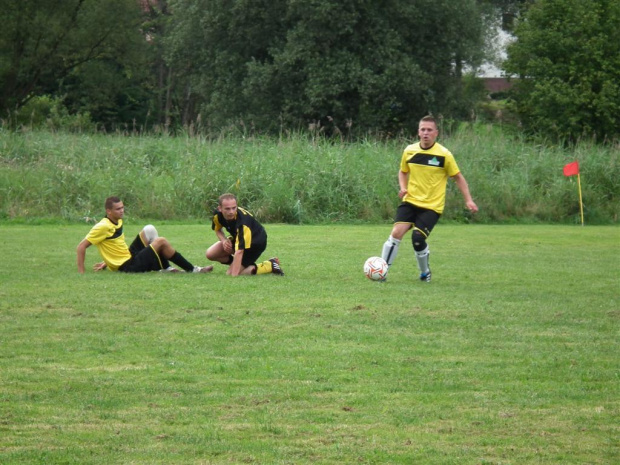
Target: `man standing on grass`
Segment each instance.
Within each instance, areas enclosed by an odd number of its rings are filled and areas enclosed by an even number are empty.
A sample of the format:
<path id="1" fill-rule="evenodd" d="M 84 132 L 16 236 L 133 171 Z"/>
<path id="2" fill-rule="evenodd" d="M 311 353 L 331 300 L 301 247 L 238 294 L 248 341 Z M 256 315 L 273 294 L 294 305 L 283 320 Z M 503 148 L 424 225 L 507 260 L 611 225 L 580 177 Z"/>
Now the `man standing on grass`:
<path id="1" fill-rule="evenodd" d="M 438 135 L 437 123 L 432 116 L 424 116 L 419 123 L 418 134 L 420 141 L 405 148 L 402 156 L 398 175 L 399 195 L 403 202 L 398 206 L 394 225 L 390 236 L 383 246 L 382 257 L 390 267 L 397 254 L 400 243 L 404 235 L 413 228 L 412 241 L 420 274 L 419 279 L 424 282 L 431 282 L 431 271 L 429 265 L 429 248 L 426 241 L 444 210 L 447 181 L 448 177 L 452 178 L 461 192 L 467 208 L 474 213 L 479 210 L 472 198 L 466 180 L 461 173 L 451 152 L 435 141 Z"/>
<path id="2" fill-rule="evenodd" d="M 84 274 L 85 250 L 93 244 L 97 247 L 104 261 L 93 266 L 94 271 L 98 271 L 108 268 L 112 271 L 130 272 L 132 273 L 154 271 L 181 271 L 170 266 L 169 260 L 188 272 L 195 272 L 206 273 L 212 271 L 213 266 L 201 267 L 193 265 L 174 249 L 167 239 L 158 236 L 157 230 L 151 225 L 144 226 L 129 248 L 126 243 L 123 228 L 124 205 L 120 198 L 113 196 L 105 200 L 106 217 L 94 226 L 77 247 L 77 265 L 79 273 Z"/>
<path id="3" fill-rule="evenodd" d="M 270 273 L 283 276 L 278 257 L 255 264 L 267 247 L 267 234 L 263 226 L 246 210 L 237 206 L 237 200 L 235 195 L 227 193 L 220 196 L 218 200 L 218 208 L 213 212 L 212 223 L 212 228 L 219 240 L 206 250 L 206 258 L 229 266 L 227 274 L 234 276 Z M 224 229 L 229 235 L 225 234 Z"/>

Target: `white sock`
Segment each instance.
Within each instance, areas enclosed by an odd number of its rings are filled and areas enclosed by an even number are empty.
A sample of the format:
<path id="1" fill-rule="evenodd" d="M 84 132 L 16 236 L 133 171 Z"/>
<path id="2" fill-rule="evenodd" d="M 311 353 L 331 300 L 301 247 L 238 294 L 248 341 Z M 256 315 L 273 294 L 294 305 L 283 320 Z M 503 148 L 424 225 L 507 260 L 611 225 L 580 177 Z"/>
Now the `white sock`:
<path id="1" fill-rule="evenodd" d="M 159 237 L 156 228 L 152 225 L 149 224 L 144 227 L 143 230 L 145 234 L 146 240 L 147 238 L 148 244 L 147 245 L 152 243 L 153 241 Z"/>
<path id="2" fill-rule="evenodd" d="M 390 235 L 387 241 L 384 243 L 382 251 L 382 258 L 387 262 L 388 266 L 391 266 L 397 254 L 398 250 L 401 240 L 395 239 Z"/>
<path id="3" fill-rule="evenodd" d="M 421 251 L 416 251 L 416 257 L 419 269 L 422 274 L 426 274 L 430 271 L 429 266 L 429 255 L 430 251 L 428 245 L 427 245 L 425 249 Z"/>

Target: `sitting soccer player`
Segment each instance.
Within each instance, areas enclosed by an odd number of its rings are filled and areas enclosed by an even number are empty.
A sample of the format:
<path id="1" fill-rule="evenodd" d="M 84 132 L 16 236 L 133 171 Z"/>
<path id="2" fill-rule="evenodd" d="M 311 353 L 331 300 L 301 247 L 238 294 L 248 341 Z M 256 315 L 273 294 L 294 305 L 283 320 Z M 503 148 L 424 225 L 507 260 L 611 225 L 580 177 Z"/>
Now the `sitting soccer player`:
<path id="1" fill-rule="evenodd" d="M 278 275 L 284 275 L 277 257 L 255 264 L 267 246 L 267 234 L 263 226 L 246 210 L 237 206 L 237 198 L 232 194 L 224 194 L 219 197 L 217 209 L 213 212 L 212 227 L 219 240 L 206 250 L 207 259 L 227 265 L 231 265 L 226 273 L 233 276 L 272 273 Z M 225 234 L 224 230 L 228 232 L 230 238 Z"/>
<path id="2" fill-rule="evenodd" d="M 105 200 L 106 217 L 94 226 L 77 247 L 77 265 L 79 273 L 84 273 L 84 266 L 86 249 L 92 245 L 96 246 L 105 262 L 94 264 L 93 270 L 98 271 L 108 268 L 112 271 L 128 272 L 132 273 L 154 271 L 181 271 L 170 266 L 169 260 L 188 272 L 197 272 L 204 273 L 212 271 L 213 266 L 201 267 L 193 265 L 174 249 L 167 239 L 159 236 L 154 226 L 148 225 L 138 234 L 129 248 L 126 243 L 123 228 L 124 205 L 120 198 L 112 196 Z"/>

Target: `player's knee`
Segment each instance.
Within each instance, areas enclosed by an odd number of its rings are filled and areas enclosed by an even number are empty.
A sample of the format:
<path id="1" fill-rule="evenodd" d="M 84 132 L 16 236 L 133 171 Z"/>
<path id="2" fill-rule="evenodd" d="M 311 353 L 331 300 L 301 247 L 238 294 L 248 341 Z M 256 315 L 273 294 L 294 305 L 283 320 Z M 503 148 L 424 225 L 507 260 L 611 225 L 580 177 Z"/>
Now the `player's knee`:
<path id="1" fill-rule="evenodd" d="M 150 244 L 156 239 L 159 237 L 156 229 L 153 225 L 149 224 L 150 225 L 146 225 L 143 229 L 144 234 L 148 243 L 149 244 Z"/>
<path id="2" fill-rule="evenodd" d="M 171 249 L 171 245 L 165 237 L 160 236 L 153 240 L 154 241 L 150 244 L 157 252 L 161 251 L 167 247 Z"/>
<path id="3" fill-rule="evenodd" d="M 402 239 L 407 232 L 412 226 L 407 224 L 396 224 L 393 228 L 391 233 L 391 237 L 398 240 L 402 240 Z"/>
<path id="4" fill-rule="evenodd" d="M 415 251 L 421 251 L 425 249 L 427 245 L 426 242 L 426 236 L 419 231 L 418 230 L 414 230 L 412 234 L 412 241 L 413 247 Z"/>

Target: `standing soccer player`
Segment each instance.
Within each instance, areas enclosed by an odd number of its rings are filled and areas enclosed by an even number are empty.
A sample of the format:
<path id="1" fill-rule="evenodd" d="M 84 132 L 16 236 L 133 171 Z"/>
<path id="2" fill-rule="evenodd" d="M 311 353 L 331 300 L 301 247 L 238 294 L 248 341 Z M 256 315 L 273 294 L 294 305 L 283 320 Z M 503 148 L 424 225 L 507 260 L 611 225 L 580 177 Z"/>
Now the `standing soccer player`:
<path id="1" fill-rule="evenodd" d="M 406 147 L 402 156 L 398 175 L 399 195 L 402 201 L 397 210 L 394 225 L 390 236 L 383 246 L 382 257 L 390 267 L 396 257 L 402 238 L 412 228 L 412 241 L 420 274 L 419 279 L 424 282 L 431 282 L 431 271 L 429 265 L 429 248 L 426 241 L 444 210 L 447 181 L 448 177 L 452 178 L 461 192 L 467 208 L 474 213 L 479 210 L 472 198 L 466 180 L 459 169 L 452 153 L 436 141 L 438 134 L 437 124 L 433 116 L 425 116 L 420 120 L 418 132 L 419 142 Z"/>
<path id="2" fill-rule="evenodd" d="M 206 250 L 206 258 L 226 265 L 230 265 L 227 274 L 234 276 L 272 273 L 278 275 L 284 274 L 280 266 L 279 258 L 275 257 L 257 264 L 256 262 L 267 247 L 267 234 L 263 226 L 245 209 L 238 207 L 235 195 L 227 193 L 220 196 L 218 200 L 218 208 L 213 212 L 212 223 L 212 228 L 219 240 Z"/>

